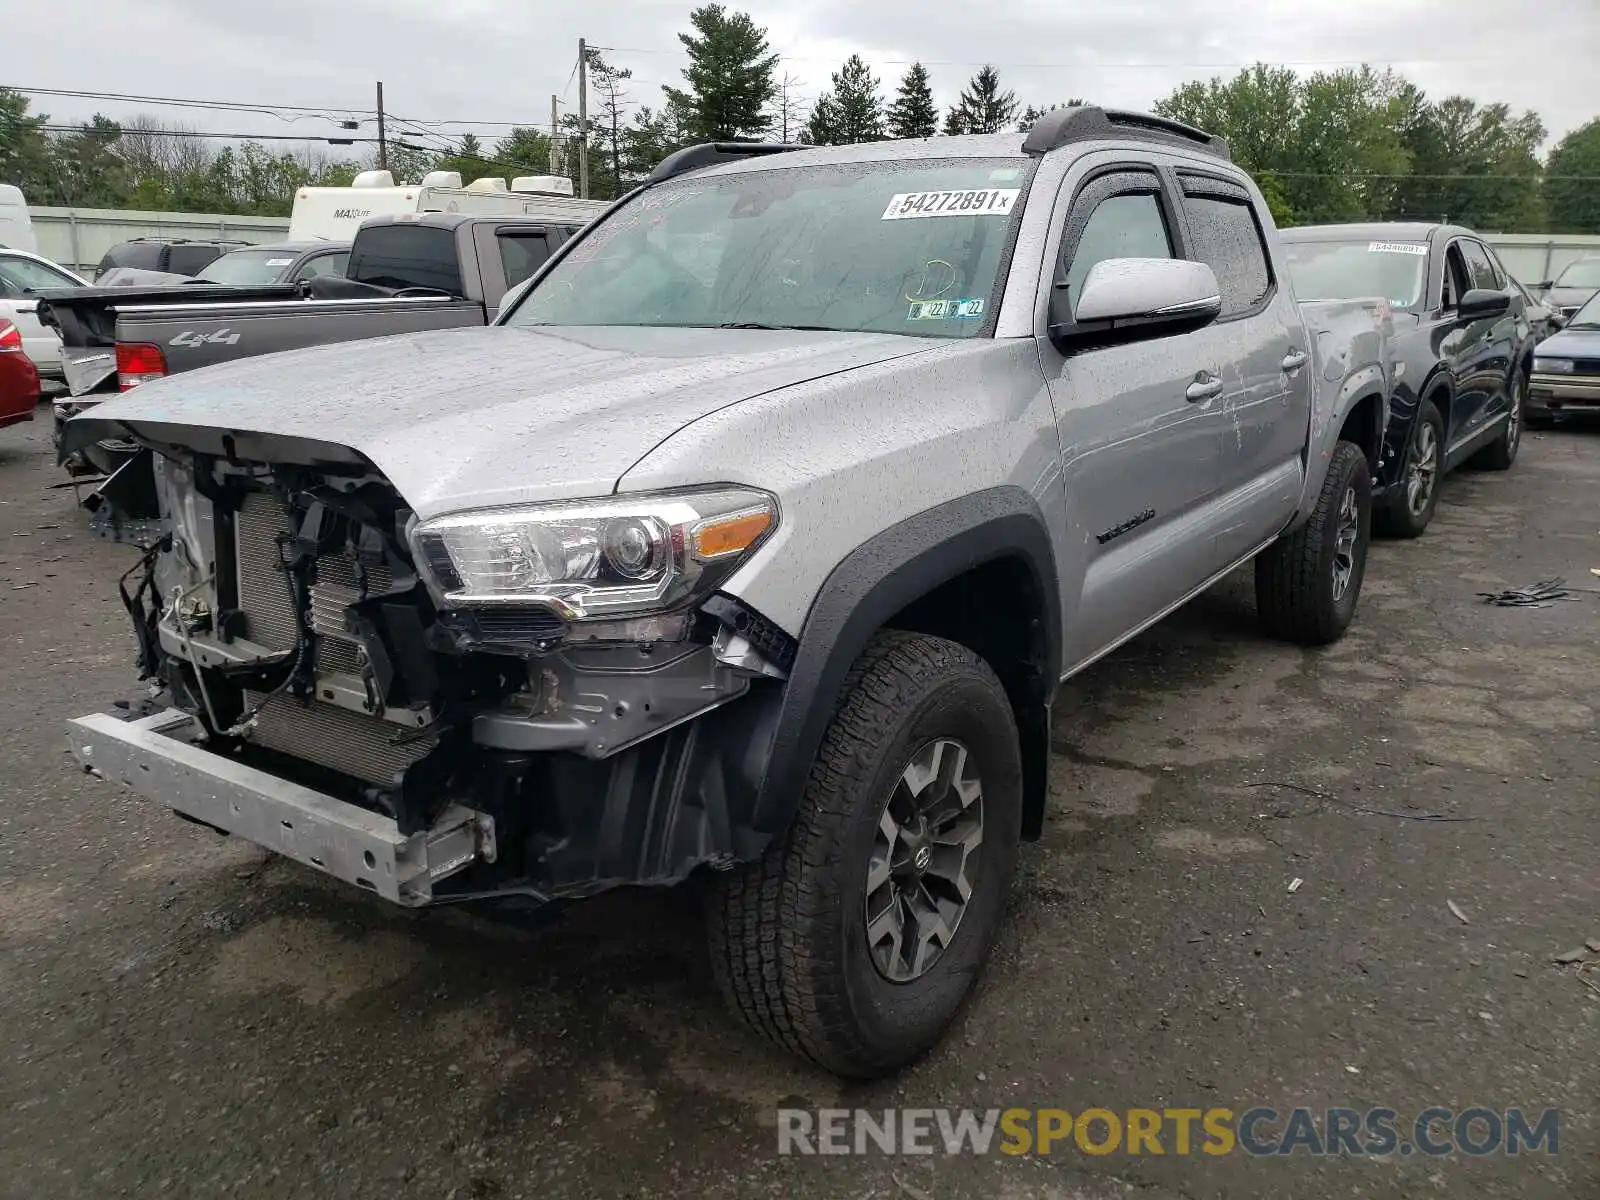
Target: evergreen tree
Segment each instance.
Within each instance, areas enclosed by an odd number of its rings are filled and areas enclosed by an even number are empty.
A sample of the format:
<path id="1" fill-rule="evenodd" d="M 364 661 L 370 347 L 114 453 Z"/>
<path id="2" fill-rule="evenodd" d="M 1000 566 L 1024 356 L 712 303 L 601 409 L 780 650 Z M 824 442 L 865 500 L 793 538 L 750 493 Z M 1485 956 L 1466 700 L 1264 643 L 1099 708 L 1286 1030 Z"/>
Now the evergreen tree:
<path id="1" fill-rule="evenodd" d="M 1015 120 L 1019 105 L 1013 92 L 1001 91 L 997 69 L 986 64 L 972 77 L 967 88 L 962 91 L 959 102 L 946 119 L 946 133 L 950 132 L 953 119 L 958 123 L 960 132 L 969 133 L 998 133 L 1010 127 Z"/>
<path id="2" fill-rule="evenodd" d="M 880 140 L 885 136 L 883 120 L 884 107 L 879 84 L 859 55 L 852 55 L 832 77 L 834 102 L 837 110 L 838 144 L 850 144 Z"/>
<path id="3" fill-rule="evenodd" d="M 931 137 L 938 132 L 939 117 L 931 89 L 928 70 L 918 61 L 909 68 L 902 80 L 895 99 L 887 111 L 887 128 L 890 137 L 900 139 Z"/>
<path id="4" fill-rule="evenodd" d="M 684 132 L 691 141 L 714 141 L 756 137 L 765 133 L 770 123 L 766 110 L 777 91 L 772 75 L 779 56 L 770 53 L 765 30 L 756 26 L 747 13 L 728 13 L 720 4 L 710 4 L 694 10 L 689 17 L 695 32 L 679 34 L 691 63 L 683 72 L 687 89 L 663 88 L 669 104 L 681 114 Z"/>
<path id="5" fill-rule="evenodd" d="M 951 107 L 946 113 L 941 132 L 946 136 L 961 136 L 971 131 L 967 128 L 965 114 L 957 107 Z"/>
<path id="6" fill-rule="evenodd" d="M 837 106 L 831 92 L 823 92 L 813 105 L 810 116 L 802 133 L 801 140 L 807 144 L 824 145 L 837 144 L 838 126 Z"/>
<path id="7" fill-rule="evenodd" d="M 859 55 L 852 55 L 832 77 L 833 88 L 818 99 L 808 126 L 811 142 L 821 145 L 843 145 L 884 139 L 883 104 L 877 81 Z"/>

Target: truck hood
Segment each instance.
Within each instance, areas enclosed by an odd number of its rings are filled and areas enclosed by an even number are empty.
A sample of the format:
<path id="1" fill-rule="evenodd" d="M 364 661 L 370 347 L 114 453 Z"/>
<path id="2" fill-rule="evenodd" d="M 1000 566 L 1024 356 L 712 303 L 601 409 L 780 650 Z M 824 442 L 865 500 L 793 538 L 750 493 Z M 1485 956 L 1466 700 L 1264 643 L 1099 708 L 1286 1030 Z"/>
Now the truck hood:
<path id="1" fill-rule="evenodd" d="M 268 461 L 330 462 L 367 460 L 384 474 L 422 519 L 462 509 L 609 494 L 626 471 L 670 434 L 719 408 L 800 382 L 946 345 L 947 341 L 881 334 L 677 328 L 543 328 L 493 327 L 396 336 L 249 358 L 142 385 L 126 396 L 109 400 L 68 423 L 64 452 L 110 437 L 130 436 L 160 449 L 181 448 Z"/>

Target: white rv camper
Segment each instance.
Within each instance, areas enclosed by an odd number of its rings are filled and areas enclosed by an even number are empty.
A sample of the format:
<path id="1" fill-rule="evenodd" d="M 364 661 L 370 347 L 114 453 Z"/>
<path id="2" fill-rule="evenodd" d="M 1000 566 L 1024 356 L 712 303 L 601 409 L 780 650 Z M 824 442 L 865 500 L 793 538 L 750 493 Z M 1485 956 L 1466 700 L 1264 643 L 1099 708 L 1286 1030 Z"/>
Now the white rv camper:
<path id="1" fill-rule="evenodd" d="M 417 184 L 395 184 L 391 172 L 379 170 L 360 173 L 351 187 L 305 187 L 296 192 L 287 240 L 351 241 L 361 223 L 371 217 L 409 212 L 460 212 L 475 215 L 504 215 L 585 224 L 607 208 L 606 202 L 574 199 L 570 180 L 560 176 L 527 176 L 508 181 L 502 178 L 482 178 L 464 186 L 458 172 L 431 171 Z"/>
<path id="2" fill-rule="evenodd" d="M 22 192 L 14 185 L 0 184 L 0 246 L 37 254 L 38 247 L 29 212 Z"/>

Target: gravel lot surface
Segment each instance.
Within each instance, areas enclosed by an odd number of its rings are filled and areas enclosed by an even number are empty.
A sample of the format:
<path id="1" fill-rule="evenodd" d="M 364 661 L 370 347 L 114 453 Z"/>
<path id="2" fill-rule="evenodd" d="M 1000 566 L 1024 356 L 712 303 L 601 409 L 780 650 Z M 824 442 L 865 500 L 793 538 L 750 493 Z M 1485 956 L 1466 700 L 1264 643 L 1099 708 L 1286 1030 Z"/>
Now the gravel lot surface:
<path id="1" fill-rule="evenodd" d="M 1555 577 L 1600 586 L 1600 428 L 1530 434 L 1512 473 L 1452 475 L 1433 526 L 1419 542 L 1376 544 L 1355 629 L 1338 647 L 1311 653 L 1266 642 L 1255 632 L 1248 578 L 1237 576 L 1063 688 L 1056 710 L 1053 812 L 1043 842 L 1025 849 L 1008 928 L 977 992 L 939 1051 L 893 1081 L 848 1087 L 766 1050 L 726 1017 L 712 992 L 692 894 L 635 892 L 601 898 L 530 930 L 459 912 L 412 914 L 190 825 L 71 766 L 62 721 L 133 693 L 132 640 L 113 585 L 130 551 L 92 540 L 56 473 L 45 420 L 0 432 L 0 725 L 7 737 L 0 825 L 1 1197 L 197 1196 L 314 1197 L 779 1196 L 949 1198 L 1600 1196 L 1600 997 L 1552 956 L 1600 935 L 1600 594 L 1538 610 L 1485 607 L 1474 593 Z M 1048 1157 L 778 1157 L 774 1111 L 780 1106 L 1278 1107 L 1561 1108 L 1560 1153 L 1485 1158 L 1090 1157 L 1069 1146 Z"/>

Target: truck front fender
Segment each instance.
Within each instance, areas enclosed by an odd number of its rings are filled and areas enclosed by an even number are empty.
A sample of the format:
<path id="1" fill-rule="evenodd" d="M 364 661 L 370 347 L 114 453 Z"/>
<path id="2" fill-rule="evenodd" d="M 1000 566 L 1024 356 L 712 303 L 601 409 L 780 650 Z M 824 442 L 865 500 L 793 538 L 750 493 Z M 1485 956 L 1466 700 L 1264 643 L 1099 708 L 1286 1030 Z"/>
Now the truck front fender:
<path id="1" fill-rule="evenodd" d="M 1298 528 L 1309 516 L 1321 491 L 1336 445 L 1345 437 L 1361 446 L 1367 457 L 1370 471 L 1377 480 L 1382 461 L 1384 436 L 1390 417 L 1390 387 L 1388 370 L 1384 363 L 1371 362 L 1333 380 L 1319 379 L 1320 398 L 1313 406 L 1302 494 L 1295 518 L 1289 529 Z M 1351 426 L 1351 416 L 1359 413 L 1356 422 Z"/>
<path id="2" fill-rule="evenodd" d="M 824 582 L 805 619 L 752 824 L 757 831 L 775 836 L 793 820 L 824 733 L 839 704 L 848 672 L 874 635 L 926 598 L 967 575 L 1001 563 L 1021 582 L 1016 594 L 994 595 L 990 611 L 974 613 L 971 627 L 919 626 L 967 645 L 988 659 L 1006 686 L 1021 735 L 1024 767 L 1024 835 L 1036 836 L 1043 809 L 1049 750 L 1049 708 L 1061 673 L 1061 597 L 1046 521 L 1033 497 L 1020 487 L 1006 486 L 978 492 L 932 508 L 889 527 L 856 548 L 837 565 Z M 984 626 L 1011 631 L 1028 650 L 1022 654 L 985 653 Z M 918 627 L 917 617 L 910 615 L 903 626 Z"/>

